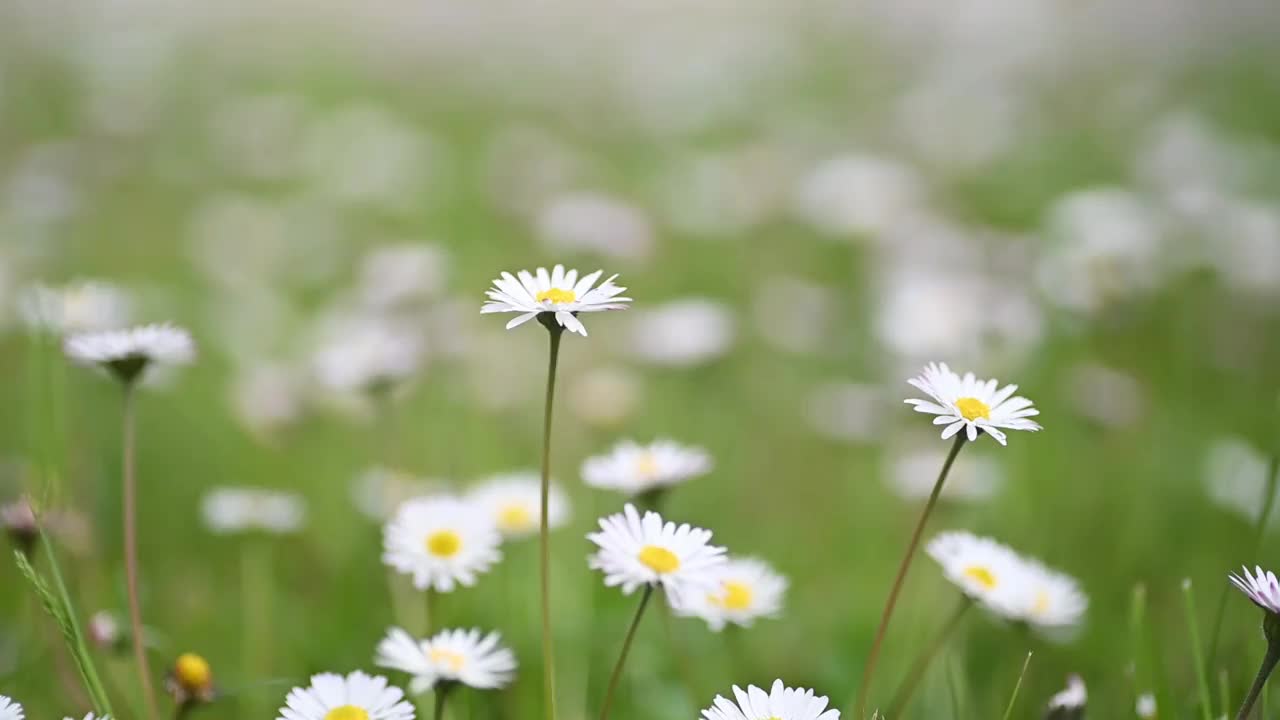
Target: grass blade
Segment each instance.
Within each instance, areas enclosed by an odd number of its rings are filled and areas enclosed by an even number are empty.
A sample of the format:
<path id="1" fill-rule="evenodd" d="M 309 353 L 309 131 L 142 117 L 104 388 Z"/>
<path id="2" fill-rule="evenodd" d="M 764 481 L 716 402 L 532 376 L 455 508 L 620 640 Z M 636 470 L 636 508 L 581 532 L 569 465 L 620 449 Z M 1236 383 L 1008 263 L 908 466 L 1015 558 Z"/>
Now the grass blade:
<path id="1" fill-rule="evenodd" d="M 1021 670 L 1010 697 L 1007 707 L 1003 716 L 1003 720 L 1009 720 L 1012 716 L 1013 709 L 1016 703 L 1017 698 L 1031 659 L 1033 652 L 1028 652 Z"/>
<path id="2" fill-rule="evenodd" d="M 1191 647 L 1196 674 L 1201 709 L 1203 720 L 1212 720 L 1212 706 L 1202 647 L 1195 615 L 1195 607 L 1191 579 L 1183 579 L 1182 587 Z"/>

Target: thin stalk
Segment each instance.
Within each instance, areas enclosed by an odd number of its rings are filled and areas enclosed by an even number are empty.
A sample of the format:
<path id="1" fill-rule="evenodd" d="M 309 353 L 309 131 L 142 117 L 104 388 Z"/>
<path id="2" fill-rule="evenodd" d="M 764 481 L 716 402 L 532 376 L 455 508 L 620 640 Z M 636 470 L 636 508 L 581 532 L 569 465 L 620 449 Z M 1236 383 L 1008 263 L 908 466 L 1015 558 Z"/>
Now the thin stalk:
<path id="1" fill-rule="evenodd" d="M 446 683 L 438 686 L 435 693 L 433 714 L 434 720 L 441 720 L 444 716 L 444 710 L 447 698 L 452 687 L 452 683 Z"/>
<path id="2" fill-rule="evenodd" d="M 429 586 L 425 591 L 424 605 L 425 619 L 423 629 L 424 635 L 431 635 L 433 626 L 438 625 L 437 621 L 437 617 L 438 606 L 436 592 L 433 587 Z"/>
<path id="3" fill-rule="evenodd" d="M 674 610 L 671 606 L 670 600 L 666 598 L 666 612 L 662 613 L 664 633 L 690 703 L 695 706 L 699 701 L 700 695 L 697 688 L 696 674 L 687 654 L 678 639 L 673 624 Z"/>
<path id="4" fill-rule="evenodd" d="M 136 422 L 133 382 L 127 382 L 124 387 L 123 412 L 123 497 L 124 547 L 127 589 L 134 655 L 147 714 L 151 720 L 157 720 L 158 714 L 144 642 L 144 634 L 140 607 L 137 550 L 136 487 L 135 462 Z"/>
<path id="5" fill-rule="evenodd" d="M 1204 656 L 1195 615 L 1195 607 L 1191 579 L 1185 579 L 1182 584 L 1187 623 L 1198 688 L 1199 698 L 1203 720 L 1212 720 L 1212 709 L 1211 698 L 1204 660 Z"/>
<path id="6" fill-rule="evenodd" d="M 554 654 L 551 615 L 550 582 L 550 558 L 549 505 L 551 454 L 551 441 L 555 385 L 559 351 L 563 328 L 553 321 L 546 324 L 550 337 L 548 370 L 544 408 L 544 428 L 542 450 L 541 477 L 540 526 L 539 538 L 540 560 L 541 627 L 542 637 L 545 715 L 547 720 L 556 720 L 556 708 Z"/>
<path id="7" fill-rule="evenodd" d="M 603 703 L 600 720 L 607 720 L 620 678 L 634 638 L 639 625 L 654 589 L 654 585 L 650 584 L 645 586 L 639 605 L 625 638 L 619 657 L 612 673 Z"/>
<path id="8" fill-rule="evenodd" d="M 271 613 L 270 604 L 271 565 L 268 546 L 255 542 L 260 538 L 248 538 L 241 545 L 241 560 L 242 644 L 242 671 L 246 677 L 267 677 L 270 664 L 267 655 L 270 643 L 265 642 L 269 635 Z M 258 715 L 257 696 L 248 699 L 248 716 Z"/>
<path id="9" fill-rule="evenodd" d="M 967 596 L 962 596 L 961 600 L 951 615 L 926 648 L 918 655 L 909 672 L 890 704 L 887 717 L 898 718 L 905 709 L 919 683 L 933 660 L 949 639 L 973 603 Z"/>
<path id="10" fill-rule="evenodd" d="M 865 718 L 866 698 L 876 667 L 882 645 L 887 629 L 928 519 L 932 512 L 951 468 L 960 450 L 966 442 L 966 434 L 962 431 L 956 435 L 955 441 L 943 465 L 907 546 L 889 595 L 870 651 L 861 682 L 856 694 L 854 719 L 859 720 Z"/>
<path id="11" fill-rule="evenodd" d="M 1033 652 L 1028 652 L 1020 673 L 1014 687 L 1002 720 L 1008 720 L 1012 717 L 1012 713 L 1032 656 Z"/>
<path id="12" fill-rule="evenodd" d="M 1228 717 L 1230 705 L 1230 687 L 1228 671 L 1224 667 L 1219 674 L 1219 688 L 1221 707 L 1221 712 L 1219 716 L 1223 718 Z"/>
<path id="13" fill-rule="evenodd" d="M 947 682 L 952 714 L 952 720 L 961 720 L 961 704 L 958 691 L 958 682 L 956 678 L 957 669 L 954 662 L 947 664 Z"/>
<path id="14" fill-rule="evenodd" d="M 1266 684 L 1266 682 L 1280 659 L 1280 645 L 1269 642 L 1267 651 L 1252 686 L 1237 715 L 1235 720 L 1247 720 L 1254 705 Z"/>

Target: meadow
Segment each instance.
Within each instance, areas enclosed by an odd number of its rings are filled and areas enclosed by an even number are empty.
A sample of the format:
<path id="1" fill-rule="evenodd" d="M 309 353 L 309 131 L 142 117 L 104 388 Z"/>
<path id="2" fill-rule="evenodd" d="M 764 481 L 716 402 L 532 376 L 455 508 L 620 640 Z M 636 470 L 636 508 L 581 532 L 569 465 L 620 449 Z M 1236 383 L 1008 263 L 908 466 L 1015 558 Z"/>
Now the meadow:
<path id="1" fill-rule="evenodd" d="M 449 720 L 545 718 L 538 533 L 502 539 L 501 558 L 466 587 L 427 594 L 384 563 L 385 528 L 406 499 L 464 494 L 505 473 L 537 480 L 542 456 L 549 329 L 480 310 L 500 273 L 561 264 L 626 287 L 627 310 L 579 314 L 590 335 L 562 334 L 549 471 L 568 509 L 549 539 L 558 718 L 597 718 L 641 592 L 625 595 L 588 564 L 599 521 L 634 500 L 713 533 L 712 544 L 765 561 L 788 582 L 777 615 L 721 629 L 669 610 L 659 591 L 638 627 L 609 718 L 694 718 L 737 685 L 810 687 L 848 720 L 898 565 L 952 441 L 903 400 L 925 396 L 907 383 L 933 362 L 1019 386 L 1043 430 L 979 436 L 961 448 L 922 540 L 956 529 L 992 538 L 1074 579 L 1088 607 L 1064 634 L 970 610 L 930 664 L 902 718 L 1042 717 L 1073 675 L 1087 686 L 1087 705 L 1056 716 L 1233 718 L 1267 650 L 1260 610 L 1228 583 L 1228 572 L 1280 566 L 1274 517 L 1280 430 L 1280 55 L 1273 41 L 1280 13 L 1268 5 L 972 0 L 943 10 L 926 3 L 661 3 L 604 8 L 576 1 L 358 9 L 327 3 L 170 8 L 140 1 L 0 6 L 0 406 L 0 521 L 18 554 L 31 539 L 19 503 L 30 503 L 46 531 L 29 549 L 33 571 L 50 583 L 59 571 L 116 720 L 149 720 L 130 643 L 122 510 L 122 382 L 67 355 L 69 339 L 81 333 L 168 322 L 191 332 L 195 357 L 135 387 L 139 599 L 160 717 L 271 717 L 314 673 L 365 671 L 408 689 L 410 675 L 375 665 L 375 649 L 393 625 L 419 636 L 451 627 L 499 632 L 519 663 L 509 687 L 452 691 Z M 58 625 L 7 551 L 0 565 L 0 691 L 36 720 L 98 712 Z M 923 550 L 908 574 L 867 697 L 881 711 L 964 596 Z M 587 484 L 584 463 L 624 442 L 668 439 L 706 452 L 710 467 L 641 499 Z M 200 655 L 212 671 L 212 696 L 176 706 L 163 678 L 185 652 Z M 275 501 L 209 505 L 227 487 L 278 490 Z M 411 697 L 419 718 L 432 718 L 432 694 Z M 1265 694 L 1252 717 L 1280 717 Z"/>

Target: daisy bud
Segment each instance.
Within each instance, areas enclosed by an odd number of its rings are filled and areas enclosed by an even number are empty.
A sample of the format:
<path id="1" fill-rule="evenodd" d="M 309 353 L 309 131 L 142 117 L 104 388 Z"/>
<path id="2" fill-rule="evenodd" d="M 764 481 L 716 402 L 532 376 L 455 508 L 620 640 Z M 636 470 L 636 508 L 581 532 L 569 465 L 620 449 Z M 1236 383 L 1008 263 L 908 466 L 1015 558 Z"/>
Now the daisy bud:
<path id="1" fill-rule="evenodd" d="M 0 525 L 17 548 L 30 559 L 40 535 L 39 524 L 33 507 L 29 499 L 25 497 L 21 497 L 15 501 L 6 505 L 0 506 Z"/>
<path id="2" fill-rule="evenodd" d="M 94 645 L 102 649 L 114 652 L 122 652 L 127 648 L 126 636 L 115 616 L 106 610 L 95 613 L 90 619 L 87 626 L 87 633 L 90 640 Z"/>
<path id="3" fill-rule="evenodd" d="M 184 653 L 178 657 L 168 673 L 166 686 L 178 706 L 211 702 L 215 696 L 211 666 L 202 656 L 192 653 Z"/>

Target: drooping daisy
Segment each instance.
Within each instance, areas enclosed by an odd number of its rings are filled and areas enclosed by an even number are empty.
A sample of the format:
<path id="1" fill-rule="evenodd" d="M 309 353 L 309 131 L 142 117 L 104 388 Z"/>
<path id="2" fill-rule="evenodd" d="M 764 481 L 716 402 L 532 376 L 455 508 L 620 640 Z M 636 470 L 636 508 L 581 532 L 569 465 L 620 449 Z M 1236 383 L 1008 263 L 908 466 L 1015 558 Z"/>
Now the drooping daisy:
<path id="1" fill-rule="evenodd" d="M 1012 395 L 1017 389 L 1016 384 L 999 388 L 997 380 L 979 380 L 970 372 L 961 378 L 945 364 L 930 363 L 921 375 L 907 382 L 929 395 L 933 400 L 907 399 L 906 403 L 914 406 L 917 412 L 938 415 L 933 424 L 946 426 L 942 433 L 942 439 L 949 439 L 964 429 L 970 442 L 976 440 L 980 431 L 989 434 L 1002 445 L 1006 444 L 1006 434 L 1000 429 L 1038 431 L 1042 426 L 1027 418 L 1040 414 L 1029 399 Z"/>
<path id="2" fill-rule="evenodd" d="M 414 720 L 414 707 L 404 699 L 404 693 L 400 688 L 389 686 L 386 678 L 355 671 L 345 677 L 331 673 L 312 675 L 310 686 L 306 688 L 296 687 L 287 695 L 285 707 L 280 708 L 278 720 Z"/>
<path id="3" fill-rule="evenodd" d="M 505 686 L 513 679 L 517 664 L 515 654 L 502 644 L 498 632 L 482 635 L 480 630 L 444 630 L 427 639 L 417 641 L 401 628 L 392 628 L 378 646 L 375 662 L 378 666 L 401 671 L 412 675 L 410 691 L 415 694 L 425 693 L 443 682 L 456 682 L 478 689 L 496 689 Z"/>
<path id="4" fill-rule="evenodd" d="M 599 519 L 600 532 L 591 533 L 586 537 L 600 548 L 589 559 L 589 567 L 603 571 L 607 587 L 620 586 L 624 593 L 629 595 L 642 585 L 661 585 L 674 606 L 683 606 L 685 597 L 692 594 L 714 592 L 717 588 L 716 573 L 725 561 L 725 548 L 708 544 L 713 534 L 709 530 L 667 522 L 656 512 L 646 512 L 642 518 L 634 506 L 627 503 L 623 512 Z"/>
<path id="5" fill-rule="evenodd" d="M 231 534 L 258 531 L 275 534 L 285 534 L 294 532 L 301 528 L 306 515 L 305 502 L 296 494 L 257 488 L 236 488 L 226 487 L 213 489 L 205 495 L 201 504 L 202 517 L 207 528 L 216 534 Z"/>
<path id="6" fill-rule="evenodd" d="M 926 552 L 941 566 L 944 576 L 970 598 L 986 609 L 1004 618 L 1015 620 L 1019 613 L 1019 589 L 1025 579 L 1026 571 L 1017 553 L 996 541 L 964 532 L 945 532 L 934 538 L 926 547 Z"/>
<path id="7" fill-rule="evenodd" d="M 1230 582 L 1241 591 L 1260 608 L 1270 614 L 1280 616 L 1280 583 L 1273 572 L 1263 570 L 1260 566 L 1255 566 L 1255 574 L 1251 573 L 1247 567 L 1243 567 L 1243 577 L 1233 573 L 1229 575 Z"/>
<path id="8" fill-rule="evenodd" d="M 501 537 L 491 518 L 474 504 L 450 497 L 433 497 L 407 501 L 400 507 L 393 518 L 384 528 L 384 563 L 404 574 L 412 575 L 414 586 L 420 589 L 432 588 L 441 592 L 451 592 L 457 585 L 470 586 L 476 582 L 477 575 L 486 571 L 502 557 L 499 548 Z"/>
<path id="9" fill-rule="evenodd" d="M 188 364 L 195 359 L 195 347 L 190 335 L 186 330 L 167 324 L 155 324 L 125 329 L 81 333 L 69 336 L 64 343 L 64 350 L 68 357 L 79 364 L 100 367 L 110 372 L 123 382 L 130 383 L 138 379 L 144 371 L 156 366 Z"/>
<path id="10" fill-rule="evenodd" d="M 775 616 L 781 609 L 783 596 L 788 586 L 788 580 L 777 573 L 766 563 L 756 558 L 731 558 L 714 573 L 719 585 L 711 592 L 693 594 L 685 598 L 685 604 L 677 608 L 678 614 L 699 617 L 706 621 L 712 630 L 718 632 L 731 622 L 748 628 L 757 618 Z"/>
<path id="11" fill-rule="evenodd" d="M 525 537 L 538 533 L 540 524 L 541 492 L 540 476 L 533 471 L 492 476 L 468 494 L 468 499 L 489 514 L 492 520 L 504 537 L 511 539 Z M 551 529 L 563 526 L 569 519 L 569 501 L 561 488 L 553 483 L 549 487 L 548 506 L 548 524 Z"/>
<path id="12" fill-rule="evenodd" d="M 704 709 L 701 714 L 702 720 L 839 720 L 839 710 L 827 707 L 829 699 L 825 696 L 816 696 L 812 689 L 787 688 L 781 679 L 775 681 L 768 693 L 753 685 L 744 690 L 736 686 L 732 687 L 737 703 L 722 696 L 717 695 L 711 708 Z"/>
<path id="13" fill-rule="evenodd" d="M 583 336 L 587 335 L 586 328 L 577 317 L 578 313 L 626 309 L 631 298 L 619 296 L 627 289 L 613 284 L 616 274 L 607 279 L 598 286 L 593 287 L 604 271 L 599 270 L 579 278 L 577 270 L 567 270 L 561 265 L 557 265 L 549 272 L 541 266 L 533 273 L 521 269 L 514 277 L 507 271 L 493 281 L 493 287 L 485 293 L 491 300 L 482 306 L 481 313 L 513 312 L 522 313 L 507 324 L 507 330 L 516 327 L 544 313 L 551 314 L 559 325 Z"/>
<path id="14" fill-rule="evenodd" d="M 24 720 L 24 711 L 22 706 L 8 697 L 0 694 L 0 720 Z"/>
<path id="15" fill-rule="evenodd" d="M 671 440 L 659 439 L 645 446 L 630 440 L 623 440 L 607 454 L 588 458 L 583 464 L 581 473 L 586 484 L 597 488 L 615 490 L 634 496 L 651 490 L 672 486 L 711 472 L 712 462 L 710 455 L 701 448 L 681 445 Z"/>

